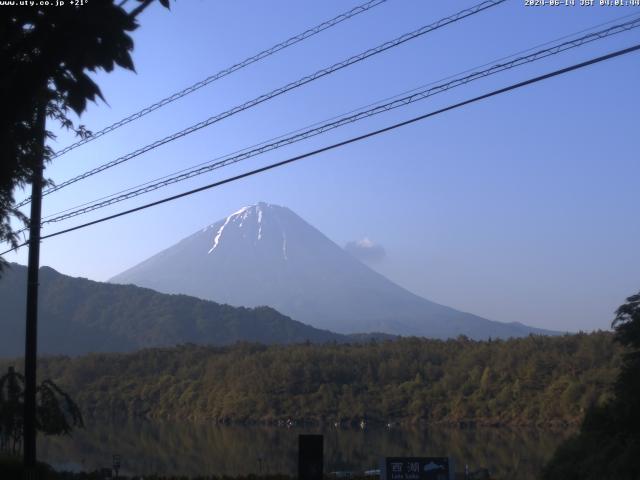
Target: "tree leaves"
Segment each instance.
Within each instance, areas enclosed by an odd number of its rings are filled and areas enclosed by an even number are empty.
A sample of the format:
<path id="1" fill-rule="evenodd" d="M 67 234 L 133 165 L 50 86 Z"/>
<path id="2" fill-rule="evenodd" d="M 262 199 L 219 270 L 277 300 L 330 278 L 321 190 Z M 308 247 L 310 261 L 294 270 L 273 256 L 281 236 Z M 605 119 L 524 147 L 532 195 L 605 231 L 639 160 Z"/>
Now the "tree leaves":
<path id="1" fill-rule="evenodd" d="M 640 479 L 640 412 L 639 403 L 640 395 L 640 293 L 627 298 L 627 302 L 618 308 L 613 325 L 616 330 L 615 338 L 617 342 L 627 347 L 627 352 L 622 355 L 623 362 L 614 388 L 615 396 L 603 405 L 592 406 L 588 411 L 581 426 L 580 433 L 560 446 L 544 470 L 545 480 L 597 480 L 605 478 L 626 479 Z"/>
<path id="2" fill-rule="evenodd" d="M 65 8 L 6 6 L 2 8 L 3 14 L 0 18 L 0 138 L 0 241 L 8 241 L 15 247 L 17 238 L 10 222 L 11 217 L 15 216 L 13 191 L 29 183 L 35 165 L 40 159 L 42 133 L 37 131 L 35 113 L 40 103 L 46 101 L 49 118 L 56 120 L 82 137 L 88 131 L 82 127 L 75 128 L 67 115 L 68 108 L 79 115 L 86 109 L 87 101 L 94 101 L 98 98 L 104 99 L 98 86 L 86 73 L 101 70 L 109 72 L 118 66 L 135 72 L 132 58 L 133 42 L 129 34 L 137 28 L 136 15 L 154 1 L 144 0 L 136 14 L 123 10 L 114 0 L 92 1 L 79 8 Z M 169 8 L 169 0 L 159 0 L 164 7 Z M 46 149 L 45 161 L 50 157 L 51 149 Z M 0 272 L 5 261 L 0 257 Z M 17 218 L 24 221 L 24 217 L 18 214 Z M 52 138 L 47 131 L 45 137 Z"/>
<path id="3" fill-rule="evenodd" d="M 625 346 L 640 349 L 640 293 L 627 297 L 627 303 L 619 307 L 612 325 L 616 330 L 616 339 Z"/>
<path id="4" fill-rule="evenodd" d="M 45 380 L 36 389 L 36 426 L 37 430 L 47 435 L 69 435 L 74 428 L 84 428 L 83 418 L 79 408 L 67 393 L 62 390 L 52 380 Z M 0 443 L 0 450 L 8 450 L 15 453 L 20 447 L 23 433 L 24 395 L 24 377 L 9 366 L 8 373 L 0 378 Z"/>

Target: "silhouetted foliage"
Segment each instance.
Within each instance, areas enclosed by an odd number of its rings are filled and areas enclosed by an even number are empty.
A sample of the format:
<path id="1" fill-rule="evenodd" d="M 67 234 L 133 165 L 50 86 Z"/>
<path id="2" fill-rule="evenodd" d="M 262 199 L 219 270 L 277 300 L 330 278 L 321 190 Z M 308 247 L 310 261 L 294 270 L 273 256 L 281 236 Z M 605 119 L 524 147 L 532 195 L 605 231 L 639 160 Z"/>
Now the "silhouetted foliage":
<path id="1" fill-rule="evenodd" d="M 3 480 L 23 480 L 26 478 L 24 470 L 24 465 L 20 457 L 13 455 L 3 455 L 0 451 L 0 477 Z M 36 466 L 37 476 L 35 477 L 39 480 L 60 480 L 65 477 L 58 475 L 50 466 L 39 461 Z"/>
<path id="2" fill-rule="evenodd" d="M 86 72 L 99 70 L 112 71 L 116 65 L 131 70 L 135 69 L 130 54 L 134 45 L 129 33 L 137 27 L 135 16 L 154 0 L 140 0 L 142 4 L 128 13 L 114 0 L 100 0 L 77 6 L 67 5 L 62 8 L 41 5 L 37 2 L 33 5 L 3 5 L 0 20 L 0 142 L 0 240 L 16 245 L 17 237 L 9 222 L 12 216 L 26 223 L 28 219 L 14 207 L 14 189 L 29 184 L 34 167 L 41 154 L 42 132 L 35 123 L 39 106 L 46 105 L 46 116 L 83 138 L 91 134 L 83 125 L 75 126 L 69 115 L 71 110 L 79 115 L 84 111 L 88 100 L 95 101 L 97 97 L 103 98 L 99 88 Z M 45 148 L 45 160 L 51 157 L 51 148 Z M 161 0 L 162 4 L 168 8 L 168 0 Z M 45 137 L 55 138 L 48 130 Z M 0 258 L 0 270 L 4 265 L 4 260 Z"/>
<path id="3" fill-rule="evenodd" d="M 24 385 L 24 377 L 13 369 L 13 367 L 9 367 L 7 374 L 0 378 L 0 451 L 6 451 L 15 452 L 19 447 L 21 441 L 23 428 L 22 422 L 23 406 L 22 400 Z"/>
<path id="4" fill-rule="evenodd" d="M 41 372 L 67 388 L 88 415 L 101 418 L 134 417 L 196 419 L 221 422 L 270 423 L 285 422 L 289 419 L 300 421 L 358 423 L 362 419 L 384 423 L 389 421 L 497 424 L 562 424 L 579 422 L 589 406 L 603 404 L 609 395 L 604 388 L 613 382 L 620 361 L 619 350 L 607 332 L 550 337 L 534 336 L 506 341 L 436 340 L 408 338 L 395 341 L 348 345 L 341 344 L 272 346 L 245 343 L 223 348 L 188 345 L 175 348 L 151 349 L 129 354 L 93 354 L 71 359 L 66 357 L 43 358 L 40 362 Z"/>
<path id="5" fill-rule="evenodd" d="M 83 417 L 78 407 L 68 394 L 63 391 L 51 380 L 45 380 L 36 389 L 36 429 L 46 435 L 70 435 L 74 427 L 84 427 Z M 13 367 L 9 367 L 8 372 L 0 378 L 0 451 L 7 451 L 11 453 L 17 453 L 21 447 L 23 431 L 24 397 L 24 377 L 13 369 Z"/>
<path id="6" fill-rule="evenodd" d="M 617 310 L 613 326 L 616 330 L 615 340 L 627 349 L 622 356 L 622 366 L 613 388 L 615 396 L 603 404 L 594 406 L 587 412 L 579 433 L 561 446 L 545 469 L 544 478 L 550 480 L 585 480 L 596 479 L 637 480 L 640 475 L 640 293 L 628 298 L 626 303 Z"/>

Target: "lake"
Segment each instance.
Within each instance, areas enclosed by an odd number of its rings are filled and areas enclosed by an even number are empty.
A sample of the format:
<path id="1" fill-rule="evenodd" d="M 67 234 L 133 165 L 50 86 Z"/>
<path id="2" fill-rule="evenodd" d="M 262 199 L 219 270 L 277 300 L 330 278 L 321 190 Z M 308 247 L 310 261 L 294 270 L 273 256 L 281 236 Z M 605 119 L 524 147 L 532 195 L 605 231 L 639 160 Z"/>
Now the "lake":
<path id="1" fill-rule="evenodd" d="M 301 433 L 323 433 L 325 437 L 325 468 L 327 472 L 342 470 L 360 471 L 377 468 L 379 458 L 385 456 L 453 456 L 457 470 L 462 472 L 466 463 L 471 471 L 486 467 L 498 478 L 534 479 L 559 444 L 570 432 L 566 430 L 495 428 L 459 429 L 438 426 L 419 428 L 368 428 L 364 429 L 315 427 L 296 428 L 224 426 L 209 424 L 141 421 L 126 423 L 90 423 L 85 430 L 77 430 L 72 437 L 62 438 L 39 437 L 38 457 L 59 469 L 89 471 L 111 466 L 113 454 L 121 455 L 121 474 L 132 475 L 160 474 L 165 475 L 244 475 L 252 473 L 282 473 L 295 475 L 297 471 L 297 435 Z"/>

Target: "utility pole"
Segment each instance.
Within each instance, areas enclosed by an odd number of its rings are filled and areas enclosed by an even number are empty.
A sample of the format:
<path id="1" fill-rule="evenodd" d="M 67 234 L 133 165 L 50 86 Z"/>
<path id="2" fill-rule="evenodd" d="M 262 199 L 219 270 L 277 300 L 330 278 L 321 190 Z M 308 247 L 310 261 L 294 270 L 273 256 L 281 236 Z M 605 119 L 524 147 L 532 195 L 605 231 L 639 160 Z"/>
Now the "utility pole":
<path id="1" fill-rule="evenodd" d="M 31 212 L 29 226 L 30 233 L 29 242 L 26 318 L 25 359 L 25 387 L 24 410 L 24 441 L 23 456 L 25 471 L 27 478 L 36 478 L 36 391 L 38 301 L 40 237 L 41 223 L 41 211 L 43 180 L 45 131 L 46 115 L 46 102 L 44 98 L 39 104 L 36 118 L 35 133 L 38 137 L 38 147 L 32 177 Z"/>

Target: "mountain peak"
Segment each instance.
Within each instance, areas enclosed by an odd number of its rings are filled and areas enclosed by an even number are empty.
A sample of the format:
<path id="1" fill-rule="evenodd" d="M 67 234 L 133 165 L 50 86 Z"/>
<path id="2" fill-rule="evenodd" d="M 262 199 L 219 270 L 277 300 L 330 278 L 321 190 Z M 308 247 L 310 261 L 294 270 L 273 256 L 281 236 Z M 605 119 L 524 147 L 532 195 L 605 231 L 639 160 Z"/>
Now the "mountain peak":
<path id="1" fill-rule="evenodd" d="M 230 214 L 225 220 L 217 222 L 209 226 L 202 232 L 206 232 L 210 228 L 214 231 L 211 248 L 208 250 L 208 254 L 212 254 L 221 246 L 224 239 L 230 237 L 236 241 L 239 239 L 253 241 L 253 243 L 260 242 L 263 238 L 264 233 L 268 230 L 274 237 L 279 239 L 283 259 L 287 261 L 286 240 L 286 234 L 282 227 L 282 223 L 278 217 L 278 213 L 283 213 L 289 210 L 284 207 L 270 204 L 264 202 L 260 202 L 256 204 L 245 206 Z"/>
<path id="2" fill-rule="evenodd" d="M 252 307 L 268 305 L 295 319 L 317 327 L 342 333 L 371 332 L 406 335 L 420 335 L 443 338 L 466 335 L 472 338 L 504 337 L 526 335 L 535 330 L 526 327 L 495 322 L 434 303 L 405 290 L 360 262 L 288 208 L 261 202 L 245 206 L 226 217 L 113 278 L 112 282 L 136 284 L 167 293 L 182 293 L 231 305 Z"/>
<path id="3" fill-rule="evenodd" d="M 265 212 L 271 210 L 278 210 L 276 209 L 288 210 L 287 208 L 278 205 L 266 203 L 261 201 L 257 203 L 249 205 L 244 206 L 238 210 L 232 213 L 226 217 L 226 221 L 228 221 L 234 217 L 241 216 L 245 217 L 252 214 L 260 214 L 260 212 Z M 218 225 L 221 221 L 218 221 L 207 226 L 202 230 L 203 232 Z"/>

